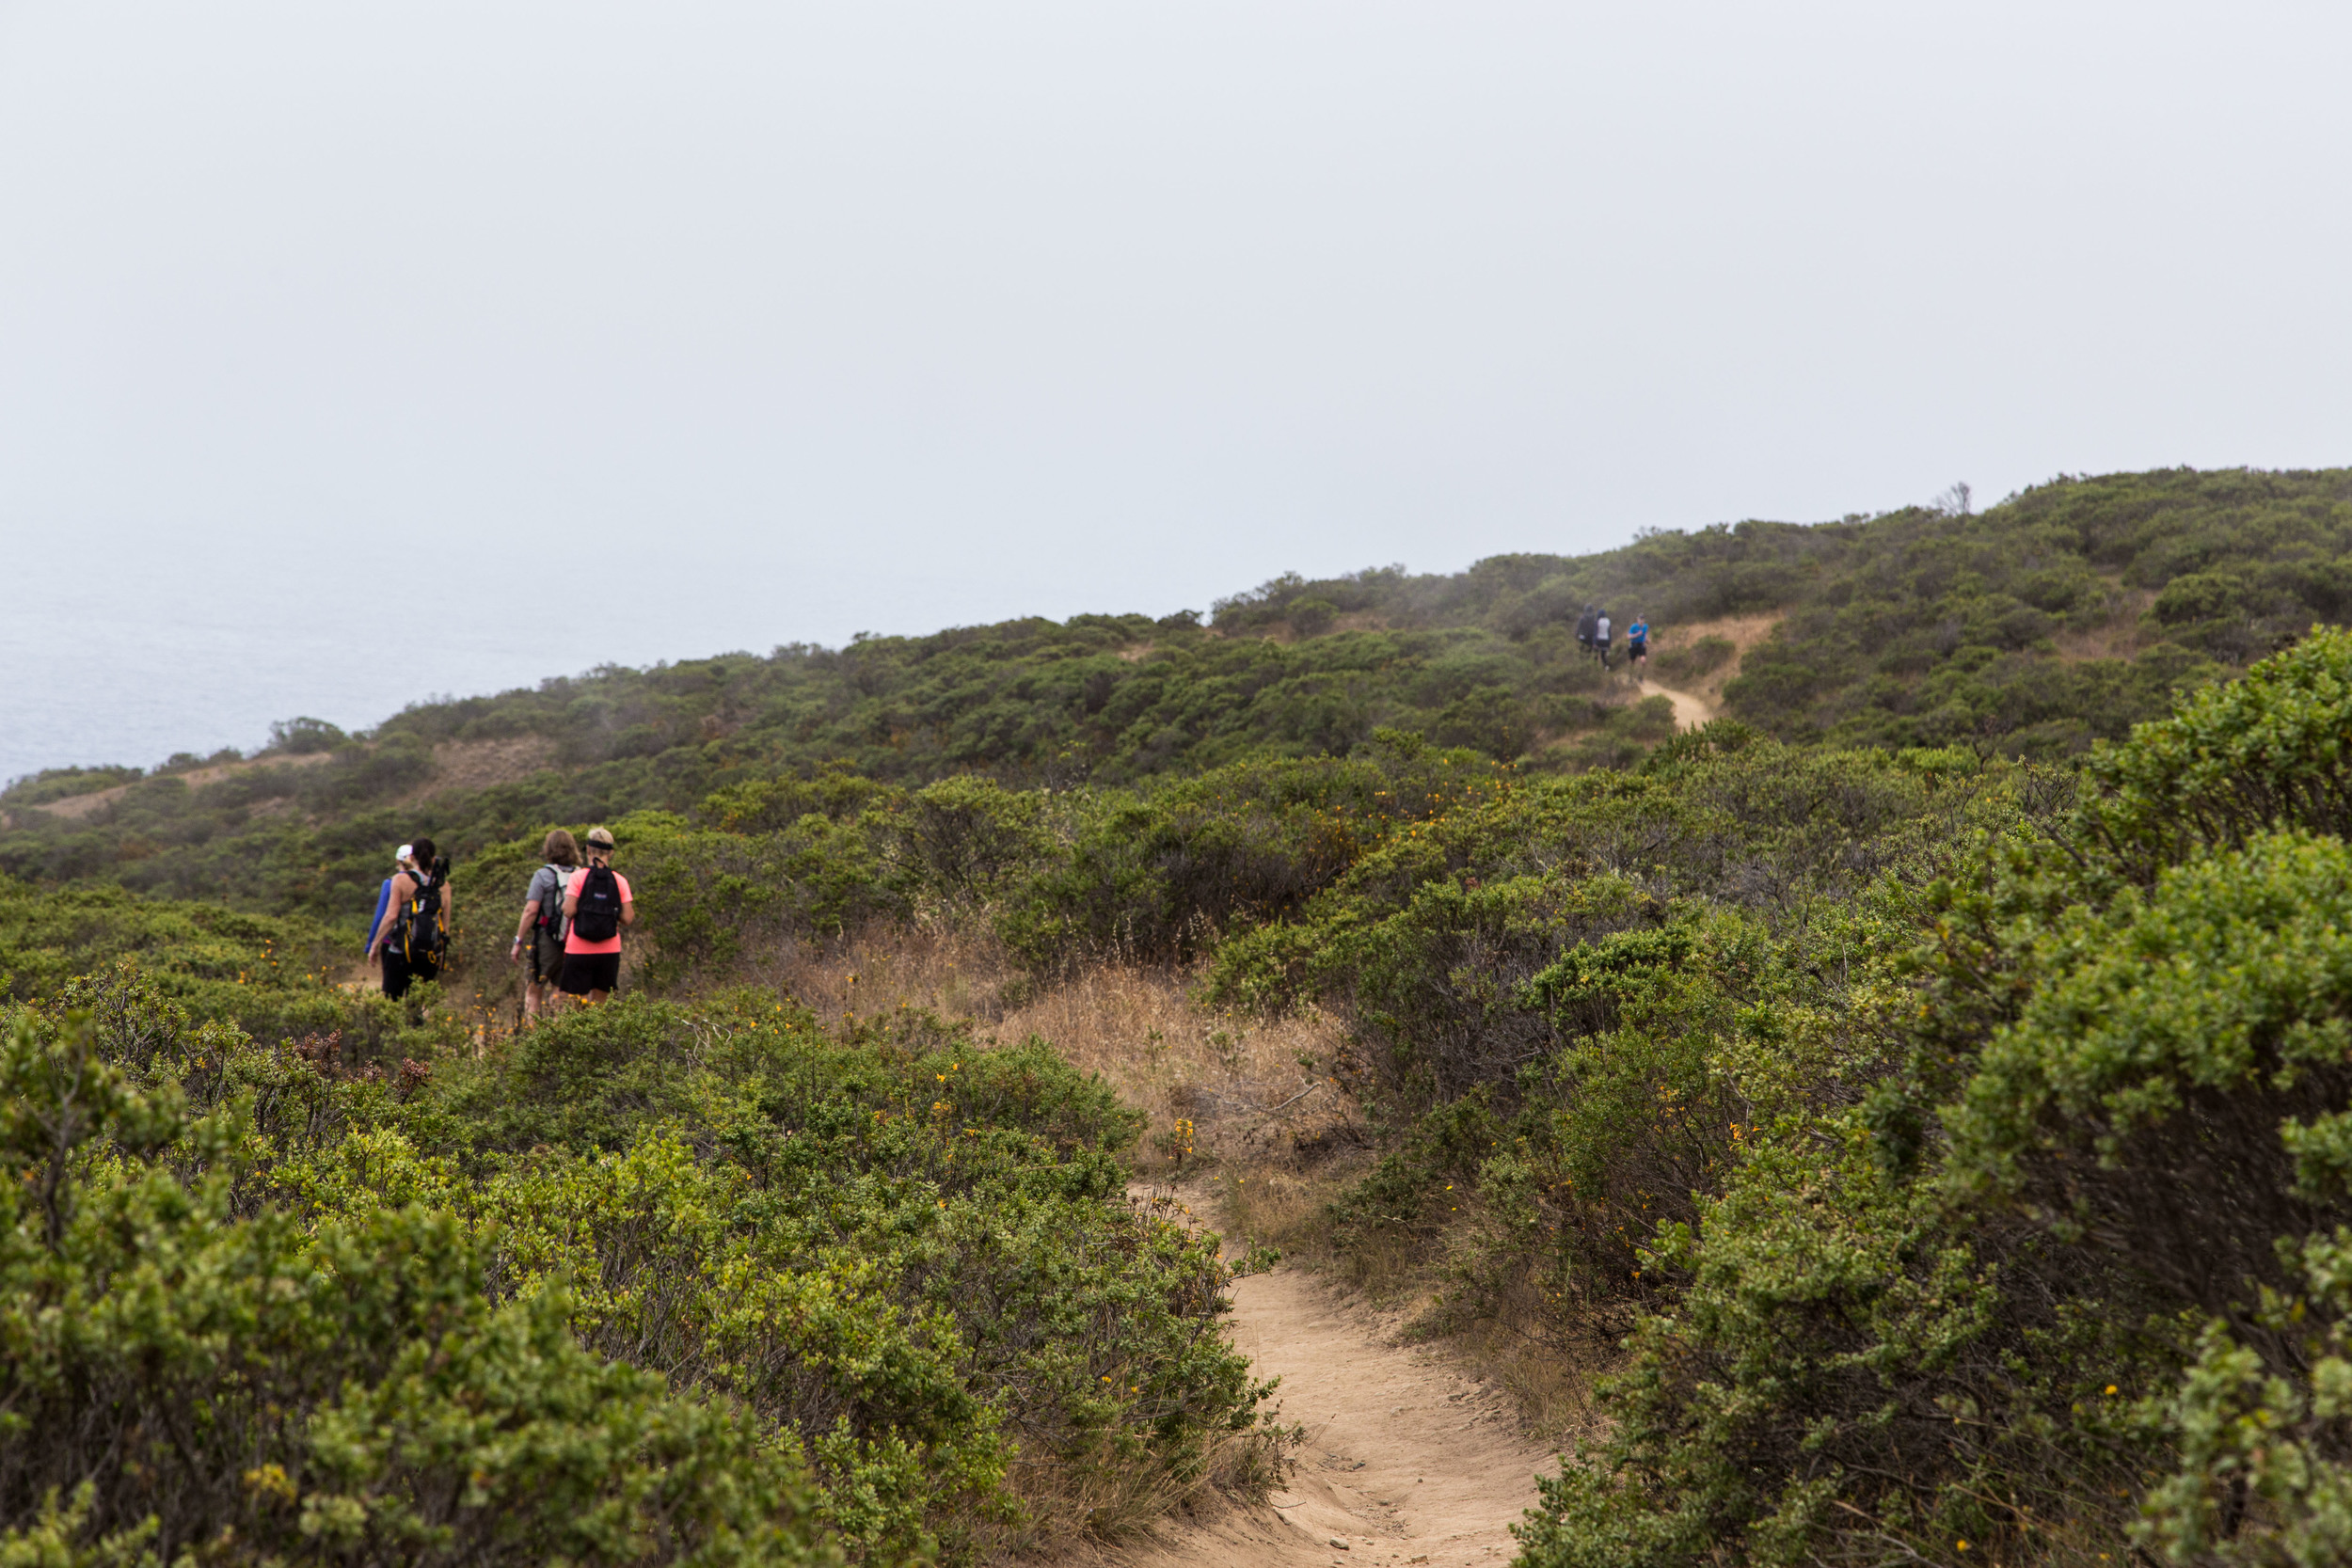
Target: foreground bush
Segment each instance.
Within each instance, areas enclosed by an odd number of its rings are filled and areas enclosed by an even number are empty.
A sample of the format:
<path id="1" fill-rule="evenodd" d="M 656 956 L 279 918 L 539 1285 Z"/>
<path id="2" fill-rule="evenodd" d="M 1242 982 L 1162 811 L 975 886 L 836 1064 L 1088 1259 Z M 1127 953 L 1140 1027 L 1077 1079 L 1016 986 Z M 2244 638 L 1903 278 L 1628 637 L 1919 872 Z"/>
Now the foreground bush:
<path id="1" fill-rule="evenodd" d="M 168 1087 L 142 1094 L 96 1053 L 87 1019 L 18 1019 L 0 1055 L 0 1557 L 47 1562 L 330 1560 L 359 1563 L 787 1563 L 824 1560 L 797 1461 L 726 1405 L 670 1396 L 659 1376 L 589 1354 L 567 1331 L 563 1290 L 499 1306 L 485 1289 L 485 1250 L 454 1219 L 410 1204 L 305 1226 L 282 1211 L 240 1218 L 231 1200 L 251 1125 L 236 1110 L 192 1118 Z"/>
<path id="2" fill-rule="evenodd" d="M 1282 1439 L 1258 1418 L 1265 1391 L 1219 1332 L 1228 1272 L 1214 1243 L 1124 1195 L 1136 1116 L 1039 1043 L 1000 1051 L 912 1013 L 836 1038 L 771 998 L 740 992 L 697 1007 L 635 1001 L 569 1014 L 482 1060 L 459 1053 L 383 1073 L 320 1037 L 263 1047 L 225 1022 L 199 1023 L 135 974 L 70 984 L 56 1002 L 23 1012 L 5 1102 L 21 1173 L 19 1231 L 73 1261 L 67 1275 L 28 1252 L 19 1344 L 45 1380 L 1 1403 L 18 1459 L 0 1461 L 8 1522 L 92 1544 L 157 1513 L 162 1540 L 201 1543 L 289 1496 L 291 1529 L 348 1527 L 352 1552 L 451 1550 L 490 1561 L 494 1547 L 579 1560 L 721 1560 L 750 1526 L 691 1488 L 734 1488 L 793 1545 L 877 1562 L 953 1560 L 1087 1529 L 1112 1534 L 1206 1480 L 1262 1485 Z M 44 1344 L 82 1345 L 69 1304 L 128 1290 L 128 1342 L 95 1369 Z M 545 1524 L 495 1484 L 503 1464 L 545 1497 Z M 541 1431 L 574 1471 L 542 1473 L 521 1433 Z M 139 1346 L 196 1360 L 156 1384 Z M 659 1509 L 663 1536 L 596 1489 L 608 1486 L 631 1508 Z M 522 1442 L 494 1465 L 464 1444 Z"/>
<path id="3" fill-rule="evenodd" d="M 1998 842 L 1933 900 L 1915 1008 L 1883 1021 L 1910 1054 L 1854 1103 L 1776 1127 L 1692 1221 L 1664 1227 L 1645 1260 L 1687 1283 L 1639 1327 L 1611 1442 L 1545 1487 L 1545 1508 L 1525 1531 L 1532 1564 L 1869 1562 L 2119 1560 L 2134 1550 L 2177 1563 L 2338 1562 L 2345 1553 L 2344 1247 L 2352 1232 L 2344 1133 L 2352 1113 L 2352 858 L 2340 834 L 2352 765 L 2352 636 L 2326 631 L 2093 762 L 2084 800 L 2057 833 Z"/>

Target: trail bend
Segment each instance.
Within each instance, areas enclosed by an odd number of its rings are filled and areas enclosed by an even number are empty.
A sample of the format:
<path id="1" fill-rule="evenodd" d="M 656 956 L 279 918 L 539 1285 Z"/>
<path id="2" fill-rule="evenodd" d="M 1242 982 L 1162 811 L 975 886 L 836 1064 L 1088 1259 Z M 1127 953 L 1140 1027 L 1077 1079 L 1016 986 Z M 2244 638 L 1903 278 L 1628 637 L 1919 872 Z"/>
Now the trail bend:
<path id="1" fill-rule="evenodd" d="M 1675 721 L 1677 731 L 1686 731 L 1696 728 L 1719 716 L 1720 709 L 1717 705 L 1697 694 L 1662 686 L 1645 679 L 1641 688 L 1646 695 L 1665 696 L 1673 705 Z"/>

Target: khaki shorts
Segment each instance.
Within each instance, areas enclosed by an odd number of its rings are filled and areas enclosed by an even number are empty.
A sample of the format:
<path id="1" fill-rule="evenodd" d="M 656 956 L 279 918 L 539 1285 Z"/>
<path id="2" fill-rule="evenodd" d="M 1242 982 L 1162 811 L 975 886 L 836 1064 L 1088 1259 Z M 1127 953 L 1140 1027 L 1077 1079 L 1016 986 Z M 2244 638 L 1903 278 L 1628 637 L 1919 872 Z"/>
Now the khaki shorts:
<path id="1" fill-rule="evenodd" d="M 530 983 L 536 985 L 552 985 L 560 982 L 564 958 L 564 945 L 563 940 L 555 936 L 545 927 L 534 927 L 529 945 Z"/>

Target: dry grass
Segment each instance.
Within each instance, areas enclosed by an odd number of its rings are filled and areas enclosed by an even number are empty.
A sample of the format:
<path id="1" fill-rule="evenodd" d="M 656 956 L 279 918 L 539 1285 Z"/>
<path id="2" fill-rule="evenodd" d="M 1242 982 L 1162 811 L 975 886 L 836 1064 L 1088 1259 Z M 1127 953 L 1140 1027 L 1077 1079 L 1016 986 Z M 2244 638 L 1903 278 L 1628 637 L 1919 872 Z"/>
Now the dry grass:
<path id="1" fill-rule="evenodd" d="M 1786 610 L 1725 618 L 1665 626 L 1652 635 L 1653 658 L 1662 649 L 1692 647 L 1708 638 L 1719 638 L 1732 644 L 1732 657 L 1690 685 L 1691 692 L 1710 708 L 1720 708 L 1724 686 L 1739 674 L 1746 652 L 1768 638 L 1786 617 Z"/>
<path id="2" fill-rule="evenodd" d="M 776 956 L 763 978 L 826 1017 L 868 1016 L 912 1006 L 977 1022 L 983 1037 L 1009 1042 L 1041 1037 L 1078 1068 L 1098 1074 L 1149 1119 L 1136 1174 L 1150 1180 L 1232 1166 L 1295 1168 L 1365 1142 L 1352 1109 L 1332 1082 L 1301 1061 L 1329 1062 L 1342 1040 L 1337 1022 L 1318 1012 L 1274 1022 L 1205 1008 L 1191 998 L 1189 974 L 1168 967 L 1112 962 L 1091 966 L 1068 982 L 1043 987 L 1023 974 L 990 934 L 944 922 L 876 927 L 850 939 L 799 944 Z"/>
<path id="3" fill-rule="evenodd" d="M 1527 1430 L 1565 1452 L 1594 1443 L 1605 1435 L 1609 1424 L 1595 1397 L 1596 1381 L 1619 1369 L 1625 1358 L 1621 1351 L 1582 1339 L 1565 1339 L 1557 1333 L 1557 1320 L 1545 1307 L 1536 1289 L 1523 1283 L 1502 1290 L 1486 1313 L 1465 1322 L 1449 1322 L 1441 1312 L 1425 1313 L 1417 1325 L 1419 1338 L 1438 1338 L 1439 1324 L 1449 1352 L 1476 1376 L 1505 1390 L 1516 1402 Z"/>
<path id="4" fill-rule="evenodd" d="M 1089 1462 L 1027 1467 L 1016 1460 L 1010 1481 L 1028 1510 L 1031 1521 L 1009 1544 L 1020 1557 L 1046 1556 L 1066 1562 L 1102 1557 L 1098 1547 L 1139 1535 L 1178 1508 L 1217 1497 L 1260 1499 L 1279 1484 L 1290 1439 L 1279 1430 L 1259 1427 L 1216 1437 L 1189 1480 L 1122 1465 L 1107 1453 Z M 995 1560 L 1013 1560 L 1000 1552 Z"/>
<path id="5" fill-rule="evenodd" d="M 557 749 L 553 739 L 534 735 L 498 739 L 443 742 L 433 748 L 433 771 L 422 784 L 400 797 L 401 803 L 449 793 L 479 790 L 501 784 L 518 782 L 553 765 Z"/>
<path id="6" fill-rule="evenodd" d="M 2141 617 L 2156 597 L 2154 591 L 2128 589 L 2118 584 L 2108 587 L 2109 618 L 2096 626 L 2060 631 L 2053 638 L 2060 657 L 2070 663 L 2132 657 L 2152 639 L 2143 636 Z"/>
<path id="7" fill-rule="evenodd" d="M 192 791 L 231 776 L 266 768 L 310 768 L 332 760 L 332 752 L 292 754 L 274 752 L 238 762 L 201 767 L 174 773 L 159 773 L 153 777 L 181 779 Z M 123 798 L 131 786 L 126 783 L 24 808 L 74 820 L 84 819 L 100 806 Z"/>

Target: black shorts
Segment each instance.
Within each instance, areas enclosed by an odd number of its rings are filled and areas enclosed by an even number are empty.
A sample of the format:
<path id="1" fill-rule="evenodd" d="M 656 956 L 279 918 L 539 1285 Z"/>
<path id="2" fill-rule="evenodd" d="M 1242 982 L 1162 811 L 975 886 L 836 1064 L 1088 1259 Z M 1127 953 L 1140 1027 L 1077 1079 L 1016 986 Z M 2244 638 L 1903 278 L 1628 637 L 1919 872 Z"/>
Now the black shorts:
<path id="1" fill-rule="evenodd" d="M 1646 657 L 1646 641 L 1638 640 L 1629 642 L 1628 648 L 1629 657 L 1643 658 Z"/>
<path id="2" fill-rule="evenodd" d="M 536 985 L 551 985 L 559 983 L 565 958 L 563 940 L 555 936 L 546 927 L 534 927 L 529 944 L 528 953 L 530 983 Z"/>
<path id="3" fill-rule="evenodd" d="M 381 950 L 383 992 L 388 998 L 396 999 L 402 997 L 413 982 L 429 981 L 437 978 L 438 965 L 430 959 L 412 962 L 400 952 L 388 945 Z"/>
<path id="4" fill-rule="evenodd" d="M 582 997 L 592 991 L 612 992 L 617 987 L 621 954 L 615 952 L 599 954 L 565 954 L 562 967 L 560 988 L 564 994 Z"/>

